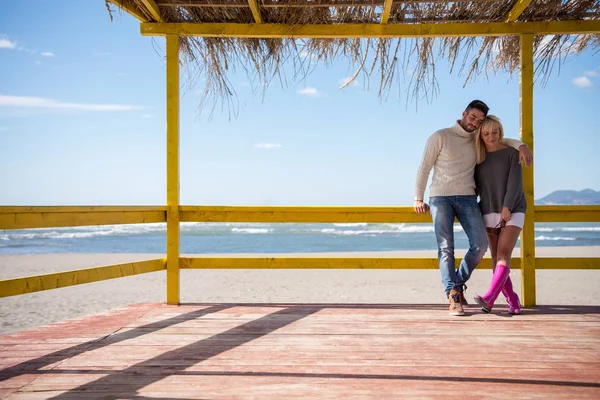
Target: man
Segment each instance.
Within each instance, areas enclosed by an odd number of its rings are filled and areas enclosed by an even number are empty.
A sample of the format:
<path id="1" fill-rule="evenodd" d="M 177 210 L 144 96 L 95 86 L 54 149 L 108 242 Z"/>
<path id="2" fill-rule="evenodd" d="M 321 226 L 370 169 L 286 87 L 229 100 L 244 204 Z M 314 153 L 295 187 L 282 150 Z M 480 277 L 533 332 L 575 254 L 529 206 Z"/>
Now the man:
<path id="1" fill-rule="evenodd" d="M 437 131 L 429 137 L 417 175 L 415 191 L 414 210 L 420 214 L 431 211 L 438 248 L 438 258 L 440 271 L 446 295 L 449 300 L 449 315 L 464 315 L 463 304 L 466 304 L 463 293 L 466 288 L 465 284 L 485 254 L 488 245 L 486 232 L 475 192 L 474 170 L 476 163 L 476 153 L 474 139 L 476 131 L 487 115 L 489 108 L 485 103 L 476 99 L 470 103 L 454 126 Z M 455 267 L 453 223 L 456 217 L 459 221 L 469 240 L 469 248 L 457 271 Z M 531 165 L 533 157 L 528 147 L 518 140 L 504 138 L 501 143 L 519 150 L 520 158 L 525 160 L 527 166 Z M 431 168 L 434 170 L 430 190 L 430 206 L 424 202 L 424 194 Z"/>

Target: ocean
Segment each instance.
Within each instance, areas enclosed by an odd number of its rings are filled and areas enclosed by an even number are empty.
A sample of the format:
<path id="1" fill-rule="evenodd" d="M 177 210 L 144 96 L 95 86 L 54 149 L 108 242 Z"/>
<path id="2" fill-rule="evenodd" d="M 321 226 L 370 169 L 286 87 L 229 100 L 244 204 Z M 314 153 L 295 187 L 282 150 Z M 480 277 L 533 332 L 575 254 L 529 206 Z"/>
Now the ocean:
<path id="1" fill-rule="evenodd" d="M 319 224 L 297 223 L 181 223 L 181 254 L 231 253 L 346 252 L 357 251 L 432 250 L 436 249 L 433 227 L 429 224 L 340 223 Z M 0 254 L 90 253 L 166 253 L 166 223 L 148 224 L 94 226 L 0 231 Z M 536 246 L 600 246 L 600 223 L 537 223 L 535 229 Z M 455 224 L 455 249 L 468 249 L 467 239 L 459 224 Z"/>

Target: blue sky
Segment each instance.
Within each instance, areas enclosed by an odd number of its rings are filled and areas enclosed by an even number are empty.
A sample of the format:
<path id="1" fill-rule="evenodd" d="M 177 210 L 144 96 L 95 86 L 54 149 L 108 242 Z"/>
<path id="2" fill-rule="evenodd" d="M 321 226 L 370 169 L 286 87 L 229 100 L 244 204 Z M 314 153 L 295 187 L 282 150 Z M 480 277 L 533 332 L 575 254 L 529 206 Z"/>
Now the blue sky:
<path id="1" fill-rule="evenodd" d="M 160 205 L 166 202 L 165 89 L 164 39 L 140 36 L 138 21 L 126 14 L 117 15 L 112 23 L 102 0 L 49 2 L 24 0 L 5 4 L 0 23 L 0 205 Z M 330 67 L 319 67 L 305 80 L 283 88 L 275 81 L 264 98 L 251 95 L 245 75 L 231 75 L 242 106 L 236 119 L 218 109 L 211 120 L 198 112 L 199 88 L 186 90 L 181 103 L 181 204 L 191 205 L 412 205 L 415 175 L 427 137 L 436 130 L 453 124 L 469 101 L 479 97 L 503 120 L 507 137 L 519 138 L 519 77 L 502 74 L 481 78 L 463 88 L 463 77 L 448 74 L 442 62 L 438 70 L 440 93 L 431 102 L 405 103 L 406 93 L 395 87 L 383 103 L 377 96 L 378 79 L 373 77 L 368 91 L 361 76 L 357 84 L 339 91 L 340 82 L 353 73 L 344 59 Z M 600 54 L 589 51 L 572 58 L 554 72 L 546 87 L 537 86 L 534 97 L 535 163 L 536 199 L 558 189 L 600 189 L 597 158 L 600 145 Z M 182 68 L 182 83 L 187 79 Z"/>

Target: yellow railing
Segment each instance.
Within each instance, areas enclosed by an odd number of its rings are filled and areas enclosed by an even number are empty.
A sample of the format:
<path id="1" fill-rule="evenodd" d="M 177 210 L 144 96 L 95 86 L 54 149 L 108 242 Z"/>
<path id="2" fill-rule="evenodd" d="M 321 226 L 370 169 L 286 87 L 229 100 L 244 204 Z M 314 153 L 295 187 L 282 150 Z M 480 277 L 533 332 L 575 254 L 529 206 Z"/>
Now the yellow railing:
<path id="1" fill-rule="evenodd" d="M 427 214 L 418 215 L 409 207 L 256 207 L 234 206 L 182 206 L 175 210 L 180 222 L 316 223 L 351 222 L 384 223 L 431 223 L 431 217 Z M 0 207 L 0 229 L 23 229 L 91 225 L 150 223 L 167 222 L 167 206 L 133 206 L 127 207 L 95 206 L 91 207 Z M 306 252 L 306 256 L 258 257 L 213 256 L 183 257 L 179 259 L 178 268 L 183 269 L 438 269 L 437 259 L 432 257 L 406 258 L 322 257 L 312 257 Z M 137 262 L 5 280 L 0 281 L 0 297 L 4 297 L 139 274 L 158 271 L 166 269 L 166 259 L 151 259 Z M 535 222 L 600 222 L 600 206 L 533 206 Z M 600 269 L 600 258 L 535 258 L 535 269 Z M 478 268 L 491 269 L 491 259 L 484 259 Z M 521 260 L 515 257 L 510 268 L 521 269 Z"/>

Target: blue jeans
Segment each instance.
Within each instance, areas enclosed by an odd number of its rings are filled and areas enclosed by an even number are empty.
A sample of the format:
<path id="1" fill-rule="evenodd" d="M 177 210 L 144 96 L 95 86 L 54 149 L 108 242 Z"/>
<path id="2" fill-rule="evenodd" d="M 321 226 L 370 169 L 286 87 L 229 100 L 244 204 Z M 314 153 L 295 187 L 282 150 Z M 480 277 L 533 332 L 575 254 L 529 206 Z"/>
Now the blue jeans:
<path id="1" fill-rule="evenodd" d="M 472 272 L 482 259 L 487 249 L 488 243 L 482 215 L 475 195 L 460 195 L 456 196 L 436 196 L 430 198 L 430 210 L 433 220 L 438 249 L 438 258 L 440 271 L 446 295 L 454 288 L 462 292 L 463 286 L 470 277 Z M 454 244 L 454 233 L 453 229 L 455 216 L 460 223 L 469 240 L 469 248 L 457 271 L 455 267 Z"/>

